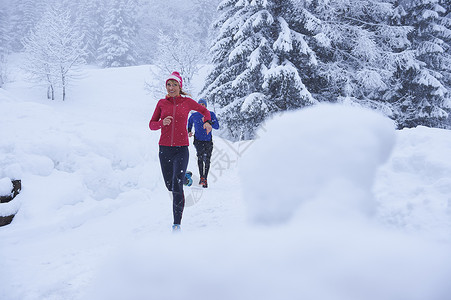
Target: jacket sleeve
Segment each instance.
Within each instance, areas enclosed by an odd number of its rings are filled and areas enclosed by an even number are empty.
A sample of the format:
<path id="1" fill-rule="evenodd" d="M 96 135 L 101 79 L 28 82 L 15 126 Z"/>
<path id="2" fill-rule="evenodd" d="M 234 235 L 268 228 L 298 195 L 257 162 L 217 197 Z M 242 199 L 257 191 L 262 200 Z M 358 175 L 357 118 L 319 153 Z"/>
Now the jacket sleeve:
<path id="1" fill-rule="evenodd" d="M 152 130 L 156 130 L 161 129 L 162 125 L 163 127 L 163 122 L 162 118 L 160 121 L 161 113 L 161 109 L 160 102 L 159 102 L 156 107 L 152 117 L 149 123 L 149 128 Z"/>
<path id="2" fill-rule="evenodd" d="M 191 132 L 192 131 L 193 121 L 193 115 L 192 113 L 188 120 L 188 132 Z"/>
<path id="3" fill-rule="evenodd" d="M 216 116 L 214 112 L 210 112 L 211 116 L 212 128 L 217 129 L 219 129 L 219 123 Z"/>
<path id="4" fill-rule="evenodd" d="M 199 104 L 195 101 L 191 99 L 192 103 L 193 103 L 191 108 L 201 113 L 204 117 L 204 122 L 209 121 L 211 121 L 211 117 L 210 112 L 207 108 Z"/>

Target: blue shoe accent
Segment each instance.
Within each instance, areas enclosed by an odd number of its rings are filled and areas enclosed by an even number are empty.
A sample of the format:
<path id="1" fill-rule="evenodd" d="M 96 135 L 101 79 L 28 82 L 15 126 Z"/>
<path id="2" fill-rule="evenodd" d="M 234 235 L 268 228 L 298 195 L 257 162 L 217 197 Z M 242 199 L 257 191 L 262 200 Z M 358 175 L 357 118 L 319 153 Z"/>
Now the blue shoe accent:
<path id="1" fill-rule="evenodd" d="M 184 185 L 187 186 L 191 186 L 193 182 L 192 177 L 192 172 L 189 171 L 185 173 L 185 180 Z"/>
<path id="2" fill-rule="evenodd" d="M 173 224 L 172 226 L 172 230 L 173 232 L 177 232 L 181 231 L 181 227 L 180 224 Z"/>

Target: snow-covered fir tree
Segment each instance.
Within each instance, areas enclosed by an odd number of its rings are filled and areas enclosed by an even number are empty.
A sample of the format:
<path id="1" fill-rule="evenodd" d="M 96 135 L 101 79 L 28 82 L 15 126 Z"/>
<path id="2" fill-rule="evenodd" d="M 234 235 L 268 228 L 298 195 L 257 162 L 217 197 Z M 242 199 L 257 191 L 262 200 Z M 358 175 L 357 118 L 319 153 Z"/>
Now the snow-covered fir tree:
<path id="1" fill-rule="evenodd" d="M 69 83 L 70 79 L 77 75 L 76 68 L 85 63 L 85 52 L 83 46 L 83 37 L 81 33 L 75 30 L 70 14 L 62 5 L 49 6 L 41 19 L 27 37 L 23 41 L 26 57 L 25 69 L 29 72 L 31 78 L 39 82 L 43 81 L 48 85 L 47 94 L 48 99 L 55 100 L 55 88 L 60 86 L 62 99 L 65 100 L 66 94 L 66 89 Z"/>
<path id="2" fill-rule="evenodd" d="M 83 33 L 83 41 L 86 46 L 87 55 L 86 59 L 88 63 L 95 63 L 98 55 L 97 51 L 100 46 L 100 44 L 102 37 L 102 30 L 105 20 L 106 10 L 105 12 L 106 0 L 79 0 L 81 1 L 72 2 L 76 5 L 73 10 L 74 15 L 78 21 L 75 25 L 80 32 Z"/>
<path id="3" fill-rule="evenodd" d="M 192 40 L 187 36 L 181 33 L 173 33 L 171 36 L 160 31 L 158 38 L 158 42 L 155 46 L 157 49 L 153 65 L 155 66 L 155 70 L 151 70 L 154 76 L 152 77 L 160 79 L 152 83 L 148 83 L 148 89 L 152 92 L 159 94 L 166 93 L 164 78 L 175 71 L 179 72 L 183 78 L 183 90 L 191 95 L 192 91 L 192 86 L 191 81 L 193 77 L 198 71 L 203 58 L 203 53 L 202 45 L 195 41 Z"/>
<path id="4" fill-rule="evenodd" d="M 306 35 L 314 31 L 315 17 L 305 14 L 302 20 L 298 14 L 292 14 L 295 10 L 291 1 L 275 0 L 224 0 L 217 9 L 222 13 L 215 25 L 219 29 L 218 36 L 210 49 L 214 68 L 208 76 L 203 92 L 203 96 L 210 100 L 219 109 L 217 112 L 225 130 L 225 136 L 233 140 L 254 139 L 256 129 L 270 116 L 278 112 L 300 108 L 313 104 L 315 100 L 304 85 L 301 70 L 316 65 L 316 59 L 307 42 Z"/>
<path id="5" fill-rule="evenodd" d="M 216 8 L 220 0 L 172 0 L 169 6 L 167 2 L 159 0 L 141 0 L 138 15 L 138 19 L 140 26 L 136 43 L 140 61 L 141 63 L 150 64 L 154 64 L 155 60 L 159 60 L 156 46 L 159 42 L 159 33 L 162 32 L 172 38 L 176 35 L 182 35 L 184 39 L 189 40 L 191 44 L 200 44 L 194 51 L 202 50 L 203 63 L 208 62 L 208 49 L 210 34 L 209 26 L 216 17 Z"/>
<path id="6" fill-rule="evenodd" d="M 46 4 L 41 1 L 31 0 L 13 0 L 9 2 L 11 13 L 10 24 L 10 28 L 12 35 L 11 46 L 14 51 L 21 51 L 23 48 L 22 40 L 34 27 L 42 16 L 43 15 Z"/>
<path id="7" fill-rule="evenodd" d="M 443 76 L 442 80 L 444 85 L 448 91 L 448 96 L 444 104 L 444 110 L 448 113 L 448 117 L 445 122 L 444 127 L 451 130 L 451 1 L 445 0 L 440 0 L 439 4 L 444 8 L 446 12 L 440 16 L 441 34 L 442 38 L 445 43 L 443 45 L 444 51 L 444 55 L 442 55 L 441 69 L 441 73 Z"/>
<path id="8" fill-rule="evenodd" d="M 2 5 L 4 4 L 0 4 L 0 55 L 9 52 L 11 49 L 10 45 L 12 36 L 11 32 L 10 23 L 10 18 L 9 11 Z"/>
<path id="9" fill-rule="evenodd" d="M 400 61 L 394 78 L 395 82 L 392 98 L 395 116 L 399 128 L 421 125 L 436 127 L 446 127 L 448 114 L 445 110 L 449 104 L 449 92 L 444 85 L 442 72 L 449 70 L 449 53 L 446 49 L 450 46 L 443 38 L 450 35 L 450 30 L 440 23 L 440 18 L 446 14 L 445 8 L 440 5 L 438 0 L 417 0 L 413 1 L 399 1 L 399 11 L 405 12 L 397 16 L 397 22 L 411 26 L 412 30 L 409 34 L 411 46 L 406 49 L 404 59 Z"/>
<path id="10" fill-rule="evenodd" d="M 158 39 L 158 22 L 157 17 L 158 15 L 155 10 L 155 6 L 148 4 L 142 6 L 138 12 L 138 16 L 137 16 L 140 21 L 140 27 L 138 28 L 136 42 L 136 52 L 139 59 L 139 63 L 144 64 L 152 64 L 155 56 L 155 43 Z"/>
<path id="11" fill-rule="evenodd" d="M 191 18 L 195 29 L 196 27 L 197 29 L 195 33 L 199 39 L 204 39 L 208 37 L 212 31 L 210 28 L 217 17 L 217 12 L 216 8 L 221 1 L 219 0 L 193 0 L 193 4 L 189 11 L 190 15 L 197 17 Z"/>
<path id="12" fill-rule="evenodd" d="M 181 5 L 184 3 L 179 0 L 171 1 L 171 5 L 168 6 L 167 2 L 156 0 L 142 0 L 140 3 L 140 8 L 137 15 L 140 25 L 137 32 L 136 47 L 136 51 L 140 62 L 146 64 L 153 64 L 158 58 L 158 46 L 160 33 L 163 32 L 169 35 L 186 27 L 183 23 L 183 18 L 186 14 L 181 13 Z"/>
<path id="13" fill-rule="evenodd" d="M 11 38 L 9 34 L 9 28 L 8 23 L 9 17 L 5 8 L 0 4 L 0 89 L 6 81 L 6 71 L 7 67 L 6 63 L 8 54 L 10 50 L 9 46 Z"/>
<path id="14" fill-rule="evenodd" d="M 137 4 L 135 0 L 115 0 L 111 3 L 111 7 L 109 10 L 104 24 L 100 46 L 98 50 L 98 62 L 104 67 L 118 67 L 135 65 L 137 60 L 137 55 L 135 49 L 135 40 L 137 32 L 136 15 Z"/>
<path id="15" fill-rule="evenodd" d="M 392 14 L 394 8 L 388 1 L 372 0 L 344 0 L 328 1 L 313 0 L 297 2 L 308 7 L 309 11 L 321 20 L 321 31 L 315 38 L 319 47 L 313 48 L 318 57 L 320 66 L 315 85 L 309 85 L 311 91 L 319 100 L 334 102 L 344 102 L 380 110 L 387 115 L 393 115 L 389 104 L 381 100 L 381 95 L 390 89 L 390 80 L 394 71 L 395 59 L 392 55 L 397 49 L 405 47 L 409 43 L 407 36 L 409 27 L 388 24 L 387 17 Z"/>
<path id="16" fill-rule="evenodd" d="M 202 62 L 207 63 L 209 62 L 208 57 L 208 48 L 211 43 L 213 39 L 213 34 L 216 32 L 212 29 L 212 25 L 217 16 L 217 12 L 216 8 L 220 1 L 221 0 L 193 0 L 193 3 L 189 9 L 187 13 L 192 17 L 186 19 L 186 27 L 190 32 L 188 35 L 197 43 L 199 44 L 199 50 L 202 50 L 201 54 L 204 58 Z"/>

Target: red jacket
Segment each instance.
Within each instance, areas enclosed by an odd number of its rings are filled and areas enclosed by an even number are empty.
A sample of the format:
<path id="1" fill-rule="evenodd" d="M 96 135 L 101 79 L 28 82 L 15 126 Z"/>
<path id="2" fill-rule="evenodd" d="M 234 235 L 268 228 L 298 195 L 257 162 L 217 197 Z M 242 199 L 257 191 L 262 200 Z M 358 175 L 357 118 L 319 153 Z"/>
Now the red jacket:
<path id="1" fill-rule="evenodd" d="M 205 118 L 205 121 L 211 120 L 211 118 L 209 110 L 192 99 L 187 97 L 180 96 L 174 97 L 167 97 L 159 100 L 149 124 L 150 130 L 156 130 L 161 129 L 161 136 L 159 141 L 159 145 L 166 146 L 188 146 L 189 144 L 187 126 L 188 115 L 190 111 L 194 110 L 203 114 Z M 163 119 L 168 116 L 172 116 L 173 118 L 171 123 L 167 126 L 163 126 Z"/>

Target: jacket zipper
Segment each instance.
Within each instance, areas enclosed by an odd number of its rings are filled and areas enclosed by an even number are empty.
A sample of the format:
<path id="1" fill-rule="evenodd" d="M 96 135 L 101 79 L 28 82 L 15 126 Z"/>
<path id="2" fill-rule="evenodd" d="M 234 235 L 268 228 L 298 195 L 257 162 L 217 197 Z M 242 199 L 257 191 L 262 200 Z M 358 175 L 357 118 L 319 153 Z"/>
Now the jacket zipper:
<path id="1" fill-rule="evenodd" d="M 176 104 L 176 101 L 174 96 L 173 101 L 174 101 L 173 112 L 172 128 L 171 135 L 171 146 L 173 146 L 174 139 L 175 123 Z"/>

